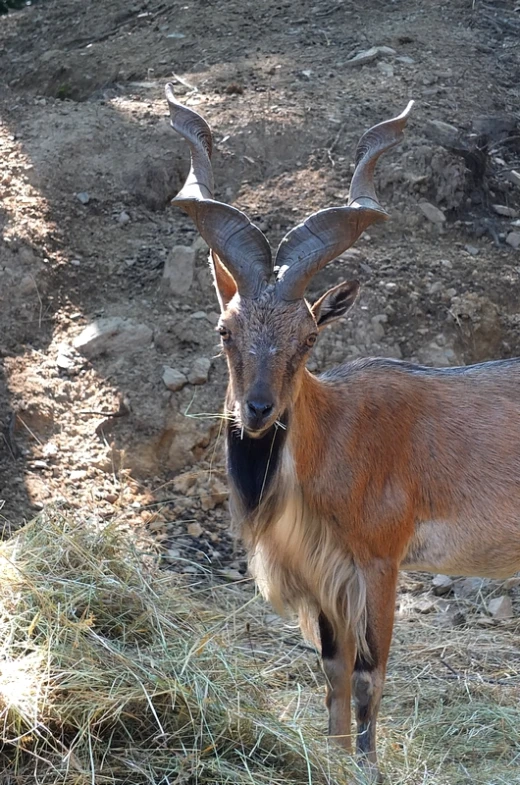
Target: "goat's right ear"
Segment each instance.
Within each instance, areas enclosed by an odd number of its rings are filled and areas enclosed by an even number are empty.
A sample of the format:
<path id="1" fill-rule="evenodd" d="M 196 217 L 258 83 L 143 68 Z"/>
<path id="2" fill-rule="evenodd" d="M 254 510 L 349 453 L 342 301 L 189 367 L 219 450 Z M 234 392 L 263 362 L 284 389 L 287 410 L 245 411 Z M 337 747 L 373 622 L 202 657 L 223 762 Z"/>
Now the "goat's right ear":
<path id="1" fill-rule="evenodd" d="M 360 286 L 357 280 L 343 282 L 328 291 L 312 305 L 311 310 L 316 320 L 319 329 L 344 315 L 353 305 L 357 297 Z"/>
<path id="2" fill-rule="evenodd" d="M 210 250 L 209 261 L 220 306 L 223 313 L 228 304 L 237 292 L 237 286 L 235 280 L 231 274 L 214 251 Z"/>

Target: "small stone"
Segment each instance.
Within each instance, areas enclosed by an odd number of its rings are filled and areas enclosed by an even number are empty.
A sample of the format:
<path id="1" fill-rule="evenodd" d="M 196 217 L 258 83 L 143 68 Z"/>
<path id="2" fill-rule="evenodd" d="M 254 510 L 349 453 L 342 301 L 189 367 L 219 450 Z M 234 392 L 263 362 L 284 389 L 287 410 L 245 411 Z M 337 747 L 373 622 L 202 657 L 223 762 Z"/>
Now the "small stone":
<path id="1" fill-rule="evenodd" d="M 70 262 L 71 265 L 76 266 L 80 266 L 81 264 L 81 260 L 77 259 L 71 259 Z"/>
<path id="2" fill-rule="evenodd" d="M 496 620 L 512 618 L 514 616 L 511 598 L 505 595 L 493 599 L 488 602 L 488 611 Z"/>
<path id="3" fill-rule="evenodd" d="M 80 193 L 76 193 L 76 198 L 82 203 L 80 204 L 86 205 L 88 204 L 90 200 L 90 195 L 86 192 L 78 192 Z"/>
<path id="4" fill-rule="evenodd" d="M 163 273 L 162 288 L 176 296 L 181 296 L 187 294 L 192 284 L 193 280 L 196 252 L 193 247 L 178 245 L 171 250 L 166 260 Z"/>
<path id="5" fill-rule="evenodd" d="M 512 218 L 516 218 L 518 215 L 518 211 L 515 209 L 505 205 L 493 204 L 492 206 L 495 212 L 499 215 Z"/>
<path id="6" fill-rule="evenodd" d="M 515 170 L 510 170 L 505 176 L 507 180 L 520 187 L 520 172 Z"/>
<path id="7" fill-rule="evenodd" d="M 237 570 L 232 568 L 225 568 L 218 571 L 219 575 L 226 579 L 230 581 L 243 581 L 245 576 Z"/>
<path id="8" fill-rule="evenodd" d="M 428 290 L 429 294 L 433 295 L 439 293 L 443 288 L 443 282 L 441 281 L 435 281 L 429 285 Z"/>
<path id="9" fill-rule="evenodd" d="M 194 486 L 196 482 L 196 475 L 192 472 L 188 472 L 176 476 L 173 481 L 173 487 L 175 491 L 179 493 L 186 494 L 188 490 Z"/>
<path id="10" fill-rule="evenodd" d="M 379 71 L 384 75 L 382 76 L 390 77 L 394 77 L 394 69 L 393 64 L 382 61 L 377 63 L 377 67 Z"/>
<path id="11" fill-rule="evenodd" d="M 71 370 L 74 366 L 74 359 L 73 355 L 74 351 L 72 347 L 65 343 L 61 343 L 58 348 L 58 355 L 56 361 L 57 367 L 63 370 Z"/>
<path id="12" fill-rule="evenodd" d="M 346 61 L 345 66 L 360 66 L 371 62 L 375 60 L 379 55 L 379 47 L 371 47 L 370 49 L 362 51 L 357 54 L 352 58 Z"/>
<path id="13" fill-rule="evenodd" d="M 480 578 L 472 577 L 470 578 L 465 578 L 454 582 L 454 590 L 455 596 L 459 599 L 474 599 L 481 591 L 485 583 L 484 579 Z"/>
<path id="14" fill-rule="evenodd" d="M 426 121 L 426 130 L 429 136 L 437 143 L 444 146 L 451 146 L 456 145 L 461 135 L 458 128 L 452 125 L 436 119 Z"/>
<path id="15" fill-rule="evenodd" d="M 464 248 L 466 252 L 473 256 L 476 256 L 480 253 L 480 249 L 478 247 L 470 245 L 465 245 Z"/>
<path id="16" fill-rule="evenodd" d="M 70 480 L 75 481 L 81 480 L 86 478 L 87 474 L 87 470 L 74 470 L 69 473 L 69 476 Z"/>
<path id="17" fill-rule="evenodd" d="M 209 247 L 204 239 L 199 235 L 194 241 L 191 247 L 196 254 L 200 253 L 206 256 L 209 251 Z"/>
<path id="18" fill-rule="evenodd" d="M 188 524 L 187 529 L 188 534 L 193 537 L 198 538 L 202 535 L 204 531 L 202 526 L 197 522 L 193 522 Z"/>
<path id="19" fill-rule="evenodd" d="M 517 587 L 520 586 L 520 576 L 513 576 L 504 581 L 504 588 L 505 590 L 509 590 Z"/>
<path id="20" fill-rule="evenodd" d="M 434 594 L 438 596 L 443 596 L 448 594 L 452 591 L 454 582 L 452 578 L 445 575 L 439 574 L 433 577 L 432 584 L 432 589 Z"/>
<path id="21" fill-rule="evenodd" d="M 211 366 L 211 360 L 202 356 L 195 361 L 188 376 L 188 381 L 193 385 L 200 385 L 205 384 L 208 380 L 209 373 Z"/>
<path id="22" fill-rule="evenodd" d="M 122 211 L 119 215 L 117 219 L 119 223 L 124 225 L 125 224 L 129 223 L 131 219 L 129 214 L 125 211 Z"/>
<path id="23" fill-rule="evenodd" d="M 208 511 L 223 503 L 227 500 L 229 493 L 227 488 L 221 481 L 216 478 L 212 478 L 207 492 L 201 494 L 200 500 L 201 502 L 201 506 L 204 511 Z"/>
<path id="24" fill-rule="evenodd" d="M 170 390 L 175 392 L 181 390 L 188 382 L 187 377 L 181 372 L 168 366 L 164 366 L 164 370 L 162 379 L 166 387 Z"/>
<path id="25" fill-rule="evenodd" d="M 43 446 L 42 452 L 43 456 L 48 458 L 56 456 L 58 453 L 58 449 L 57 445 L 52 442 L 49 442 Z"/>
<path id="26" fill-rule="evenodd" d="M 127 351 L 134 351 L 138 348 L 150 345 L 153 337 L 153 332 L 147 325 L 119 317 L 112 317 L 99 319 L 86 326 L 81 334 L 74 339 L 73 347 L 89 358 L 94 358 L 106 353 L 119 353 Z"/>
<path id="27" fill-rule="evenodd" d="M 419 202 L 419 207 L 422 212 L 428 220 L 435 224 L 439 225 L 443 224 L 446 220 L 444 213 L 438 208 L 434 205 L 428 202 Z"/>
<path id="28" fill-rule="evenodd" d="M 430 613 L 437 608 L 434 601 L 427 598 L 422 598 L 417 601 L 414 605 L 414 609 L 418 612 L 422 614 Z"/>
<path id="29" fill-rule="evenodd" d="M 516 250 L 520 248 L 520 232 L 510 232 L 506 238 L 506 243 Z"/>
<path id="30" fill-rule="evenodd" d="M 398 62 L 405 64 L 415 64 L 415 61 L 413 57 L 406 55 L 401 55 L 396 58 Z"/>

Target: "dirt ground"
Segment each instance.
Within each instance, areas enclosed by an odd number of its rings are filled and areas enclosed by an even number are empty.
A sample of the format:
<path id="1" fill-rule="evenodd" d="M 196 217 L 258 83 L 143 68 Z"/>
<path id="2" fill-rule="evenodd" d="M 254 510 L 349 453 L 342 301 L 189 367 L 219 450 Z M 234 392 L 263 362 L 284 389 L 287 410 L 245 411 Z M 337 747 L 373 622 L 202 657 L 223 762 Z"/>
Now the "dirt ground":
<path id="1" fill-rule="evenodd" d="M 412 97 L 416 101 L 403 144 L 382 160 L 377 171 L 378 192 L 391 220 L 371 231 L 313 282 L 310 298 L 342 278 L 360 278 L 364 291 L 352 314 L 321 337 L 310 366 L 321 371 L 346 358 L 371 354 L 446 366 L 520 355 L 520 102 L 520 5 L 514 1 L 348 0 L 184 0 L 180 2 L 44 0 L 0 17 L 0 506 L 7 532 L 50 502 L 144 525 L 164 543 L 165 557 L 178 570 L 218 569 L 232 578 L 244 573 L 243 556 L 229 538 L 219 419 L 226 375 L 214 332 L 218 308 L 206 264 L 206 250 L 188 219 L 169 205 L 187 171 L 187 149 L 169 127 L 163 84 L 173 80 L 179 98 L 202 113 L 214 130 L 217 196 L 245 210 L 276 245 L 287 230 L 318 208 L 345 203 L 356 142 L 366 127 L 401 112 Z M 108 329 L 106 343 L 87 351 L 73 342 L 100 318 Z M 184 287 L 164 274 L 176 266 L 178 245 L 193 247 Z M 162 381 L 165 366 L 182 372 L 190 381 L 174 393 Z M 363 65 L 351 60 L 374 47 Z M 210 372 L 200 374 L 200 358 L 207 358 Z"/>

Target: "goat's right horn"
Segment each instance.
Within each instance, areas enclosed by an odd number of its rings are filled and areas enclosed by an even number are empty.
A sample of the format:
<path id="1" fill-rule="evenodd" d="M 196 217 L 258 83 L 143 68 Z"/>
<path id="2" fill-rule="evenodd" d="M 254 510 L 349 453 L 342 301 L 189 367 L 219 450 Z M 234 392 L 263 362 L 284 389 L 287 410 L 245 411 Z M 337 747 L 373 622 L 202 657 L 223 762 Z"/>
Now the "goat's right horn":
<path id="1" fill-rule="evenodd" d="M 272 258 L 269 243 L 261 231 L 238 209 L 213 199 L 213 176 L 211 163 L 212 135 L 209 126 L 199 114 L 181 104 L 175 99 L 172 84 L 168 83 L 165 90 L 171 117 L 171 125 L 189 144 L 191 156 L 190 171 L 184 186 L 171 203 L 180 207 L 191 217 L 200 233 L 211 249 L 216 253 L 235 280 L 240 294 L 245 297 L 258 298 L 272 272 Z"/>

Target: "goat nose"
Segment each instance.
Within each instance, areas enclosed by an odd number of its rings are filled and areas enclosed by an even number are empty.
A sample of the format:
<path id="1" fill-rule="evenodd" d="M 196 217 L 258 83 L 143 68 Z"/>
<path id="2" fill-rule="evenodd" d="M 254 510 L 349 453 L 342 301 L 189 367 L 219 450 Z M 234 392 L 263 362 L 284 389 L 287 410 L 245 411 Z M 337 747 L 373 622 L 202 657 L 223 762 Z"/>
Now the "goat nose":
<path id="1" fill-rule="evenodd" d="M 269 401 L 265 400 L 258 399 L 256 400 L 247 400 L 247 406 L 250 413 L 257 418 L 264 418 L 272 411 L 273 407 L 273 403 Z"/>

